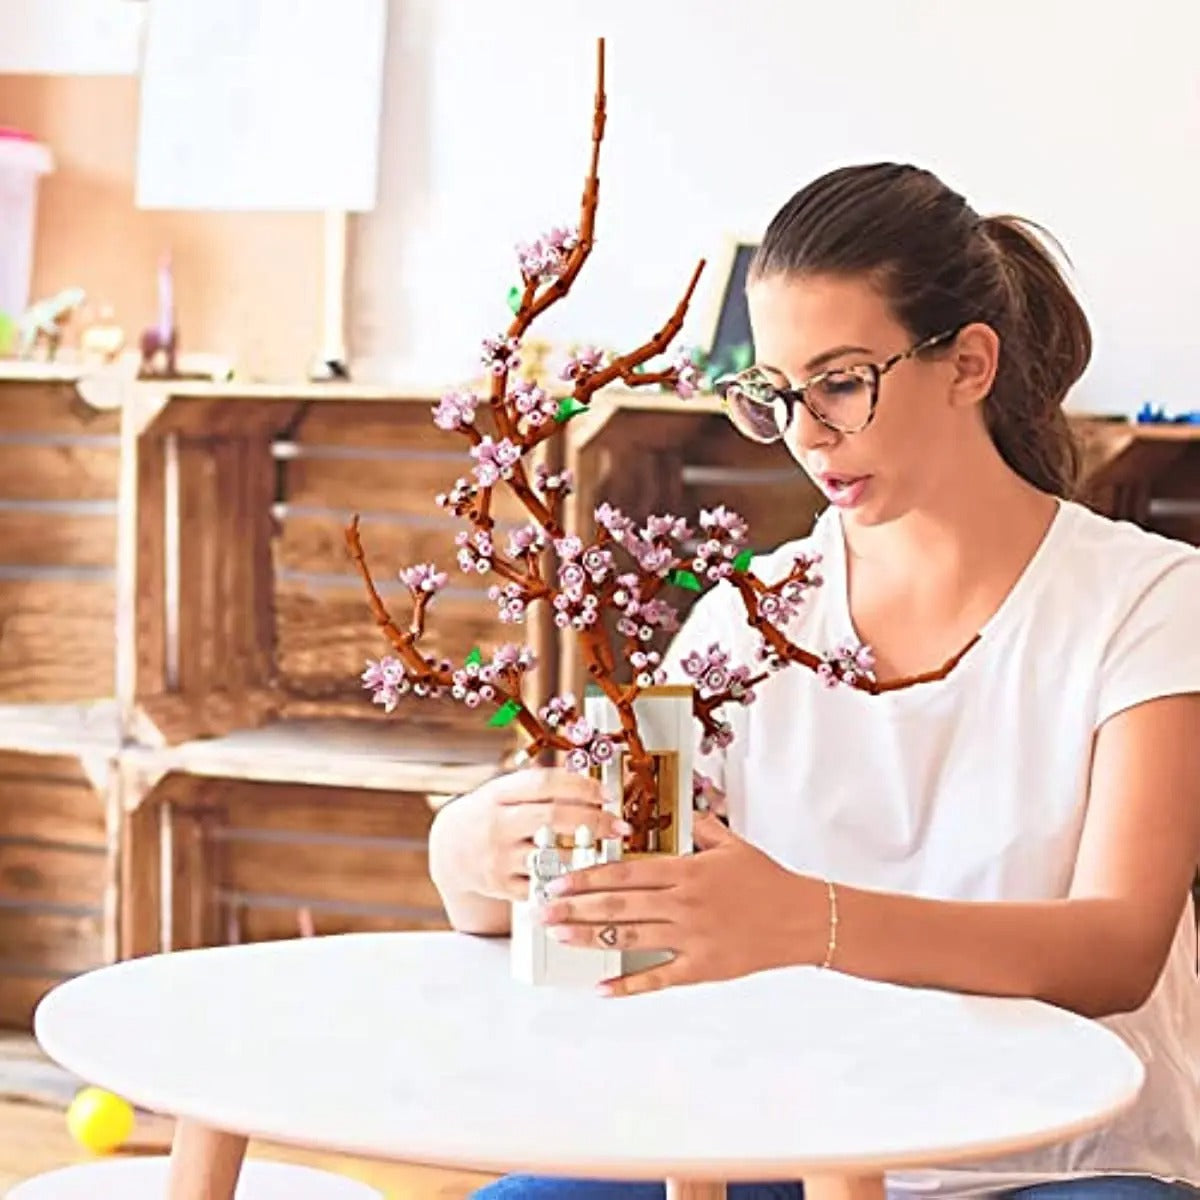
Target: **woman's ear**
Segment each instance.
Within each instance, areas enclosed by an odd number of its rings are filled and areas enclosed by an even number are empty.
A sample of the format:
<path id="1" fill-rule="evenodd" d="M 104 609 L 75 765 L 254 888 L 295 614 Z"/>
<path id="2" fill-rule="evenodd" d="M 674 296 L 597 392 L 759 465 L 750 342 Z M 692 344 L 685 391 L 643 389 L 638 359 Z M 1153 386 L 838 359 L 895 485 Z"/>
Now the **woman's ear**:
<path id="1" fill-rule="evenodd" d="M 1000 341 L 994 329 L 985 323 L 977 322 L 965 326 L 960 332 L 949 350 L 948 359 L 953 368 L 951 388 L 951 402 L 957 406 L 974 406 L 982 403 L 991 392 L 998 368 Z"/>

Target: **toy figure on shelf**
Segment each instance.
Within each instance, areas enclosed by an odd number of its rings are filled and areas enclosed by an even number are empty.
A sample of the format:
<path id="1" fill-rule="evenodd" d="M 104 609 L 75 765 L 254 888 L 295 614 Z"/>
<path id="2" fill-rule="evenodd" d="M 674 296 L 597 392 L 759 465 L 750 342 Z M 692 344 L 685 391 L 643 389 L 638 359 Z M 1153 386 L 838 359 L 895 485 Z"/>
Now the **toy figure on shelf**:
<path id="1" fill-rule="evenodd" d="M 82 331 L 80 337 L 80 352 L 82 361 L 88 365 L 106 365 L 115 361 L 125 346 L 125 332 L 116 322 L 113 307 L 108 304 L 101 305 L 96 316 Z"/>
<path id="2" fill-rule="evenodd" d="M 87 299 L 83 288 L 71 287 L 62 290 L 56 294 L 31 306 L 17 322 L 17 353 L 19 358 L 32 359 L 40 349 L 45 349 L 44 361 L 52 362 L 56 360 L 66 326 Z"/>
<path id="3" fill-rule="evenodd" d="M 432 562 L 408 566 L 398 572 L 413 601 L 407 622 L 395 621 L 371 580 L 356 516 L 346 530 L 347 548 L 365 584 L 369 607 L 392 652 L 368 664 L 361 681 L 387 713 L 409 697 L 491 710 L 490 726 L 520 726 L 526 763 L 556 757 L 567 769 L 599 777 L 613 812 L 631 827 L 627 836 L 593 845 L 585 834 L 559 843 L 544 830 L 529 858 L 530 897 L 513 905 L 512 963 L 515 976 L 533 983 L 585 987 L 634 969 L 628 951 L 556 944 L 533 918 L 542 888 L 555 874 L 629 856 L 692 854 L 692 811 L 707 806 L 712 784 L 693 768 L 695 743 L 702 755 L 731 743 L 733 734 L 724 706 L 752 704 L 758 683 L 791 663 L 811 668 L 825 683 L 877 691 L 900 684 L 876 685 L 866 648 L 848 644 L 822 656 L 791 644 L 784 631 L 808 591 L 821 583 L 815 559 L 798 556 L 781 577 L 767 582 L 752 572 L 746 521 L 724 507 L 700 512 L 694 523 L 668 512 L 636 521 L 609 503 L 598 503 L 587 528 L 564 528 L 564 500 L 574 484 L 569 471 L 552 472 L 531 456 L 611 384 L 672 389 L 686 400 L 697 390 L 697 367 L 686 355 L 660 365 L 652 361 L 672 348 L 704 263 L 699 264 L 674 312 L 654 335 L 629 352 L 611 355 L 589 346 L 576 349 L 560 374 L 570 391 L 560 397 L 516 375 L 528 328 L 540 314 L 567 296 L 593 246 L 598 187 L 597 166 L 605 116 L 602 39 L 590 158 L 578 228 L 557 228 L 518 250 L 521 283 L 509 327 L 482 343 L 488 387 L 447 393 L 433 408 L 436 426 L 463 435 L 473 465 L 436 502 L 467 524 L 455 539 L 459 569 L 498 578 L 490 592 L 502 624 L 521 624 L 536 604 L 548 606 L 557 629 L 573 639 L 589 678 L 586 696 L 554 695 L 540 706 L 526 703 L 526 680 L 537 665 L 529 646 L 502 643 L 486 655 L 478 646 L 460 663 L 433 656 L 422 647 L 427 617 L 449 575 Z M 655 640 L 678 629 L 680 612 L 672 598 L 718 585 L 734 587 L 759 638 L 755 663 L 735 663 L 718 643 L 687 656 L 680 666 L 686 682 L 668 684 Z M 502 487 L 519 500 L 528 515 L 527 524 L 503 533 L 497 529 L 492 497 Z"/>
<path id="4" fill-rule="evenodd" d="M 158 269 L 158 315 L 156 324 L 145 329 L 140 338 L 141 363 L 139 370 L 139 378 L 174 378 L 177 374 L 176 360 L 178 332 L 176 322 L 173 283 L 173 270 L 170 253 L 165 253 L 160 259 Z"/>

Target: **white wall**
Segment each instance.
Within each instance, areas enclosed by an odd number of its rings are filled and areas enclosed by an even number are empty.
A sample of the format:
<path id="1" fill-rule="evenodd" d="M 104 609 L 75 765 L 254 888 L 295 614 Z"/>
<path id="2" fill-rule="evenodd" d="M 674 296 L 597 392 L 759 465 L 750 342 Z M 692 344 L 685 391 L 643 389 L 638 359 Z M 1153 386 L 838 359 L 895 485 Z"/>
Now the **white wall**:
<path id="1" fill-rule="evenodd" d="M 1081 409 L 1133 410 L 1148 398 L 1171 407 L 1196 407 L 1200 270 L 1200 1 L 1150 0 L 1108 8 L 1088 0 L 798 0 L 605 0 L 404 0 L 392 6 L 380 208 L 360 223 L 353 266 L 353 349 L 371 376 L 440 379 L 473 371 L 479 339 L 506 322 L 505 292 L 516 277 L 513 244 L 560 220 L 575 220 L 587 157 L 596 34 L 607 36 L 608 123 L 602 165 L 597 248 L 572 296 L 540 329 L 549 336 L 628 347 L 652 332 L 671 310 L 697 258 L 718 253 L 726 232 L 757 235 L 778 206 L 813 175 L 840 163 L 890 158 L 926 164 L 964 192 L 979 211 L 1017 211 L 1051 228 L 1066 247 L 1096 332 L 1096 358 L 1074 402 Z"/>

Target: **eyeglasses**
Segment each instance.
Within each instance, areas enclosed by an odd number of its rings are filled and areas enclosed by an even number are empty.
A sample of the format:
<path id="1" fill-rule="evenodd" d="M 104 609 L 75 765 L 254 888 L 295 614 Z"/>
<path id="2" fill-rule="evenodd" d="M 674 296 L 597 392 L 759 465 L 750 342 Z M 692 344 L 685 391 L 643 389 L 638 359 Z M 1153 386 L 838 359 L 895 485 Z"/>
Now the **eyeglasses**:
<path id="1" fill-rule="evenodd" d="M 866 428 L 872 421 L 878 400 L 880 380 L 897 364 L 923 351 L 952 341 L 960 330 L 961 326 L 923 340 L 880 363 L 868 363 L 830 369 L 814 375 L 798 387 L 791 388 L 785 376 L 771 368 L 755 366 L 717 380 L 713 389 L 721 398 L 732 424 L 747 438 L 762 443 L 772 443 L 783 437 L 795 419 L 796 404 L 800 403 L 823 425 L 839 433 L 856 433 Z"/>

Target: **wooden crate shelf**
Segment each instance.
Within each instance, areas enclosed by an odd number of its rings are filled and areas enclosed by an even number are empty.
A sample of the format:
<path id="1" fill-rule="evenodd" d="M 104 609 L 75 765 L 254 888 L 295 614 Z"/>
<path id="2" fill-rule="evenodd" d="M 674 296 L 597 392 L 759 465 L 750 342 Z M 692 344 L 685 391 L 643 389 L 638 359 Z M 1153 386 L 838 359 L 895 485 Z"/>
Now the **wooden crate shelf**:
<path id="1" fill-rule="evenodd" d="M 0 705 L 0 1026 L 28 1029 L 38 1000 L 52 987 L 75 974 L 114 960 L 117 954 L 119 842 L 119 808 L 116 781 L 120 747 L 114 703 L 90 705 Z"/>
<path id="2" fill-rule="evenodd" d="M 125 725 L 139 744 L 169 746 L 292 718 L 347 718 L 396 726 L 412 720 L 435 738 L 476 730 L 484 723 L 454 704 L 415 703 L 388 717 L 372 706 L 358 679 L 367 659 L 387 652 L 344 544 L 343 529 L 354 512 L 360 513 L 362 535 L 379 588 L 403 620 L 408 600 L 395 580 L 396 568 L 436 553 L 439 561 L 454 571 L 454 534 L 462 527 L 433 501 L 469 468 L 465 439 L 437 430 L 430 417 L 435 394 L 400 393 L 340 384 L 276 388 L 259 385 L 138 383 L 119 393 L 92 391 L 95 404 L 120 404 L 122 450 L 120 611 L 117 692 Z M 429 650 L 461 661 L 474 645 L 512 637 L 497 619 L 484 582 L 464 576 L 437 599 L 426 644 Z M 511 732 L 495 735 L 497 759 L 513 744 Z M 517 519 L 506 500 L 495 513 L 502 520 Z"/>
<path id="3" fill-rule="evenodd" d="M 427 833 L 440 799 L 475 787 L 495 773 L 494 742 L 488 737 L 438 745 L 359 722 L 283 722 L 167 748 L 128 747 L 121 758 L 123 872 L 121 879 L 121 956 L 243 939 L 297 935 L 297 913 L 308 912 L 317 934 L 357 929 L 443 927 L 446 919 L 427 870 Z"/>

